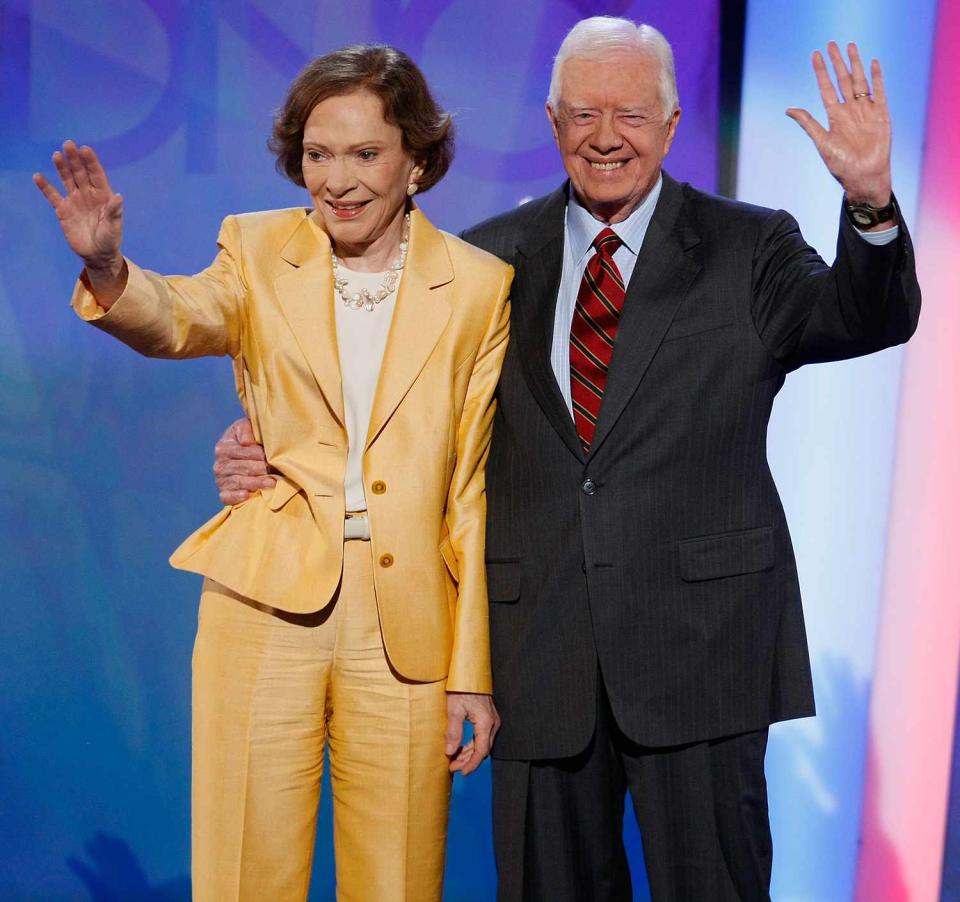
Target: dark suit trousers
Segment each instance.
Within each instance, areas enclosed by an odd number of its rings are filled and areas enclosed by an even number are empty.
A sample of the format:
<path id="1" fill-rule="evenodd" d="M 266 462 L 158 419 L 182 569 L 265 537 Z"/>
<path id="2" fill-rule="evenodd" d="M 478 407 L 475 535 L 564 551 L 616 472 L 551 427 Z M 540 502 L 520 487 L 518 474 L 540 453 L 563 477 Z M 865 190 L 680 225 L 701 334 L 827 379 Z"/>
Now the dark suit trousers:
<path id="1" fill-rule="evenodd" d="M 589 747 L 573 758 L 544 761 L 493 760 L 494 834 L 499 881 L 498 901 L 507 902 L 631 902 L 631 880 L 622 839 L 624 800 L 628 789 L 643 841 L 646 868 L 654 902 L 722 902 L 768 900 L 772 855 L 764 771 L 767 730 L 669 748 L 645 748 L 630 741 L 617 728 L 604 692 L 598 702 L 597 726 Z"/>

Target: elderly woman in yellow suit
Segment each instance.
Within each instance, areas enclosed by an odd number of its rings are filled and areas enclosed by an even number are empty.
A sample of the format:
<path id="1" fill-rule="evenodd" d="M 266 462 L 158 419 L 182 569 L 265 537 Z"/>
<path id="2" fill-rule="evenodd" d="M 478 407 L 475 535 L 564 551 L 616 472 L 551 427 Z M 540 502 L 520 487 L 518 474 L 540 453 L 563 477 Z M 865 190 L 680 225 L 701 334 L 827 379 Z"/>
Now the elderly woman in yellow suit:
<path id="1" fill-rule="evenodd" d="M 85 265 L 72 302 L 79 316 L 146 355 L 173 358 L 228 354 L 234 362 L 238 394 L 276 479 L 243 504 L 222 510 L 173 553 L 173 566 L 205 575 L 194 658 L 193 866 L 195 900 L 299 900 L 307 897 L 325 744 L 330 744 L 338 898 L 360 902 L 440 899 L 451 771 L 471 772 L 486 755 L 499 722 L 492 703 L 484 567 L 484 465 L 490 439 L 495 389 L 508 338 L 510 267 L 432 226 L 411 201 L 445 174 L 452 152 L 451 120 L 436 105 L 420 72 L 405 54 L 385 46 L 344 48 L 315 60 L 300 74 L 276 120 L 271 144 L 281 171 L 308 190 L 313 206 L 231 216 L 223 222 L 214 262 L 198 275 L 166 277 L 146 270 L 121 255 L 122 204 L 92 149 L 67 142 L 54 156 L 64 195 L 37 173 L 35 181 L 58 215 L 65 237 Z M 464 718 L 474 722 L 474 741 L 461 743 Z"/>

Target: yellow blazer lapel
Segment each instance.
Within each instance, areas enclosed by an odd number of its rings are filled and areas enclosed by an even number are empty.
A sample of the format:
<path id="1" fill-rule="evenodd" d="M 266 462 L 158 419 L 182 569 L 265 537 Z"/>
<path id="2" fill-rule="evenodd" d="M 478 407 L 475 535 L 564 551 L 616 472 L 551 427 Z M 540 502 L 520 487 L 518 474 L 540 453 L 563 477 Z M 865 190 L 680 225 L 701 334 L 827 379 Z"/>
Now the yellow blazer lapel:
<path id="1" fill-rule="evenodd" d="M 325 232 L 305 217 L 281 250 L 281 256 L 292 268 L 275 280 L 274 286 L 284 314 L 330 408 L 341 425 L 345 425 L 341 375 L 334 310 L 334 284 L 329 240 Z"/>
<path id="2" fill-rule="evenodd" d="M 453 267 L 443 237 L 417 208 L 411 212 L 411 224 L 408 253 L 378 381 L 366 444 L 368 448 L 382 430 L 418 376 L 446 326 L 451 313 L 449 304 L 437 288 L 450 282 L 454 277 Z"/>

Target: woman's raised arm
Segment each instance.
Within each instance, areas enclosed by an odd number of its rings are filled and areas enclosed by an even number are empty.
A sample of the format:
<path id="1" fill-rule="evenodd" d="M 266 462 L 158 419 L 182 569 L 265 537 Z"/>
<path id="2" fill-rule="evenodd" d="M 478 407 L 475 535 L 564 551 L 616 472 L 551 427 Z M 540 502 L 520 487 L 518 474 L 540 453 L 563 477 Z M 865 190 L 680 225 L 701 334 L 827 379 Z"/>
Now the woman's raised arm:
<path id="1" fill-rule="evenodd" d="M 126 265 L 120 252 L 123 220 L 123 198 L 111 189 L 106 173 L 95 152 L 88 146 L 79 147 L 72 141 L 65 141 L 61 151 L 54 152 L 52 159 L 63 185 L 63 195 L 40 173 L 34 173 L 33 180 L 56 213 L 69 247 L 83 260 L 87 277 L 99 305 L 107 311 L 121 295 L 126 284 Z"/>

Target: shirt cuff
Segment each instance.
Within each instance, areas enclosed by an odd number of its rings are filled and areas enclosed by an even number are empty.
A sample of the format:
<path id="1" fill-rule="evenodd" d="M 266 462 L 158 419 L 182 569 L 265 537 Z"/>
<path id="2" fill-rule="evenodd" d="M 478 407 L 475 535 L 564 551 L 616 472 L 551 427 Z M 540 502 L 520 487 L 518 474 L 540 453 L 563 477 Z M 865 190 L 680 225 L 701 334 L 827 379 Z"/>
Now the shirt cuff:
<path id="1" fill-rule="evenodd" d="M 897 239 L 899 235 L 899 225 L 895 225 L 885 230 L 867 232 L 856 230 L 862 239 L 871 244 L 877 246 L 885 245 Z"/>

